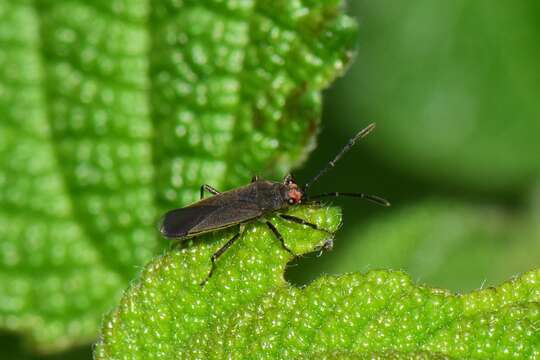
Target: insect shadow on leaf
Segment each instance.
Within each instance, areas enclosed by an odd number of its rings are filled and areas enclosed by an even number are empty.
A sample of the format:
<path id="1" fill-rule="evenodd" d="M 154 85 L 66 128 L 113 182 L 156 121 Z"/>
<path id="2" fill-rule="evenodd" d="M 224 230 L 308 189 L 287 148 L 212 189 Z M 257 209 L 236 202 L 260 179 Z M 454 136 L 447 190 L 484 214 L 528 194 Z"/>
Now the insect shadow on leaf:
<path id="1" fill-rule="evenodd" d="M 160 232 L 164 237 L 177 240 L 181 243 L 185 243 L 189 239 L 207 233 L 232 227 L 238 226 L 238 231 L 210 257 L 211 267 L 207 275 L 200 283 L 201 287 L 210 279 L 216 267 L 216 262 L 236 241 L 242 237 L 246 224 L 258 220 L 262 220 L 284 249 L 295 257 L 297 256 L 286 244 L 282 235 L 271 221 L 267 220 L 266 216 L 276 213 L 282 220 L 334 235 L 332 232 L 306 220 L 284 213 L 292 207 L 315 203 L 321 198 L 347 196 L 361 198 L 383 206 L 391 206 L 388 201 L 378 196 L 354 192 L 330 192 L 309 196 L 308 190 L 316 181 L 330 169 L 334 167 L 341 157 L 352 148 L 357 141 L 367 135 L 375 128 L 375 124 L 371 124 L 352 137 L 336 156 L 309 181 L 301 188 L 289 173 L 281 182 L 270 181 L 254 176 L 250 184 L 224 192 L 219 191 L 208 184 L 203 184 L 200 189 L 200 200 L 188 206 L 168 211 L 163 217 L 160 226 Z M 330 239 L 319 250 L 331 250 L 333 243 Z M 204 198 L 205 191 L 214 196 Z"/>

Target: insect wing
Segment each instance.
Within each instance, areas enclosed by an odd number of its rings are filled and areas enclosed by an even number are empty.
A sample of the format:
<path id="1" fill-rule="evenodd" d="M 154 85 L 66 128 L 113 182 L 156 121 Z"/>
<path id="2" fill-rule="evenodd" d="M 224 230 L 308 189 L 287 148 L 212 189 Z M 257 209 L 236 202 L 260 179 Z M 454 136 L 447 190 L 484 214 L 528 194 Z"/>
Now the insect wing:
<path id="1" fill-rule="evenodd" d="M 170 238 L 181 238 L 187 236 L 191 230 L 220 208 L 220 206 L 204 205 L 206 206 L 193 206 L 171 210 L 165 214 L 162 220 L 160 230 L 163 236 Z"/>
<path id="2" fill-rule="evenodd" d="M 256 204 L 250 202 L 240 201 L 234 201 L 220 207 L 207 216 L 191 229 L 189 233 L 201 233 L 224 228 L 251 220 L 261 216 L 262 212 Z"/>

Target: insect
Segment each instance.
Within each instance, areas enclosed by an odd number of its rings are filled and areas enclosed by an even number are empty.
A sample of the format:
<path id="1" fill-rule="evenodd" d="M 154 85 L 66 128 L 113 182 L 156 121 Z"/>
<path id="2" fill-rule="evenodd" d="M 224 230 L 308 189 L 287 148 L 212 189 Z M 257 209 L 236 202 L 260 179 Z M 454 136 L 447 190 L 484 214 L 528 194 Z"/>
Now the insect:
<path id="1" fill-rule="evenodd" d="M 312 196 L 308 195 L 309 187 L 330 169 L 334 167 L 341 157 L 352 148 L 357 141 L 367 135 L 375 128 L 375 124 L 371 124 L 355 135 L 324 168 L 301 188 L 291 175 L 287 175 L 282 182 L 275 182 L 253 177 L 250 184 L 224 192 L 220 192 L 208 184 L 203 184 L 200 189 L 200 200 L 185 207 L 168 211 L 163 217 L 160 228 L 160 232 L 164 237 L 178 240 L 182 242 L 199 235 L 231 227 L 238 226 L 237 233 L 211 256 L 211 268 L 206 277 L 200 284 L 202 286 L 210 279 L 215 269 L 218 258 L 226 252 L 242 235 L 246 223 L 261 219 L 280 242 L 282 247 L 292 255 L 296 256 L 286 245 L 283 237 L 272 223 L 264 217 L 275 212 L 283 220 L 303 225 L 319 231 L 331 232 L 305 220 L 283 213 L 291 207 L 302 205 L 324 197 L 331 197 L 348 196 L 362 198 L 383 206 L 390 206 L 388 201 L 380 197 L 362 193 L 340 192 L 329 192 Z M 204 198 L 204 192 L 208 192 L 214 196 Z"/>

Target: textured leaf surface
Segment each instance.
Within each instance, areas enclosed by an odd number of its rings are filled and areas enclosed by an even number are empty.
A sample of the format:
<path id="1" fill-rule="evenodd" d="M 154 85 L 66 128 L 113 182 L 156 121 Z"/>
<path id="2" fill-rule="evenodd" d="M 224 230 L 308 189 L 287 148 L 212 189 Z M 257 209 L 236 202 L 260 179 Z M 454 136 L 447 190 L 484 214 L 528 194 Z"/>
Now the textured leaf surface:
<path id="1" fill-rule="evenodd" d="M 0 0 L 0 215 L 0 327 L 28 333 L 31 340 L 45 352 L 94 338 L 102 312 L 111 307 L 138 268 L 161 247 L 154 226 L 161 211 L 194 201 L 203 182 L 223 190 L 248 181 L 253 172 L 260 174 L 276 173 L 297 163 L 311 146 L 320 116 L 320 91 L 342 70 L 351 56 L 355 24 L 341 13 L 341 1 L 280 1 L 270 4 L 262 1 L 64 1 L 48 0 L 38 1 Z"/>
<path id="2" fill-rule="evenodd" d="M 350 120 L 358 122 L 358 113 L 378 120 L 380 130 L 377 137 L 377 154 L 395 167 L 426 178 L 482 190 L 515 191 L 536 183 L 540 172 L 540 155 L 536 133 L 540 132 L 540 104 L 537 97 L 540 92 L 537 65 L 540 61 L 539 26 L 539 6 L 537 1 L 521 1 L 518 7 L 508 2 L 468 1 L 460 0 L 441 4 L 427 0 L 401 1 L 351 1 L 355 13 L 363 19 L 361 28 L 362 52 L 347 79 L 347 100 L 339 107 L 349 113 Z"/>
<path id="3" fill-rule="evenodd" d="M 415 285 L 407 275 L 394 271 L 373 271 L 366 274 L 351 274 L 338 277 L 323 277 L 303 289 L 290 286 L 283 278 L 284 267 L 291 258 L 262 225 L 252 225 L 247 236 L 220 261 L 218 271 L 205 288 L 198 287 L 198 281 L 208 270 L 210 262 L 205 261 L 217 244 L 228 240 L 224 234 L 213 234 L 199 244 L 183 250 L 169 253 L 149 264 L 137 282 L 125 294 L 119 306 L 107 319 L 103 326 L 101 339 L 96 348 L 96 359 L 157 358 L 246 358 L 255 353 L 262 358 L 336 358 L 358 358 L 364 356 L 386 356 L 426 358 L 448 357 L 455 358 L 540 358 L 540 271 L 533 271 L 500 286 L 462 295 Z M 287 231 L 285 238 L 292 248 L 300 254 L 323 245 L 321 234 L 303 229 Z M 296 209 L 294 213 L 333 230 L 339 221 L 339 214 L 335 208 L 307 209 Z M 286 224 L 280 224 L 280 228 L 285 234 Z"/>

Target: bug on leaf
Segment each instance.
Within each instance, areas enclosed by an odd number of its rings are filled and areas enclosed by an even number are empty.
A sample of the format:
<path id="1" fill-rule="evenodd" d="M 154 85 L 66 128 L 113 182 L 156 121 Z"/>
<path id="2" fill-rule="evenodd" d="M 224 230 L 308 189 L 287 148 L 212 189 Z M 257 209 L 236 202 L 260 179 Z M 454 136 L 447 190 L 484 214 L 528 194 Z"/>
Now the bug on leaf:
<path id="1" fill-rule="evenodd" d="M 337 163 L 340 158 L 360 139 L 366 136 L 375 128 L 375 124 L 371 124 L 354 136 L 328 164 L 315 176 L 301 188 L 291 175 L 287 175 L 282 182 L 275 182 L 253 177 L 250 184 L 224 192 L 220 192 L 207 184 L 202 185 L 200 191 L 200 200 L 185 207 L 168 211 L 163 217 L 160 228 L 161 234 L 165 237 L 183 242 L 190 238 L 203 234 L 235 226 L 239 228 L 237 233 L 211 256 L 211 268 L 205 279 L 201 282 L 201 286 L 207 282 L 213 274 L 217 259 L 222 255 L 242 236 L 244 224 L 257 220 L 262 220 L 280 242 L 282 247 L 291 254 L 295 255 L 286 245 L 283 237 L 272 223 L 264 217 L 275 212 L 283 220 L 303 225 L 319 231 L 331 232 L 305 220 L 285 213 L 290 207 L 302 205 L 320 198 L 346 196 L 362 198 L 384 206 L 390 206 L 389 201 L 377 196 L 353 192 L 331 192 L 310 196 L 308 192 L 309 187 Z M 210 192 L 213 196 L 204 199 L 204 192 Z"/>

